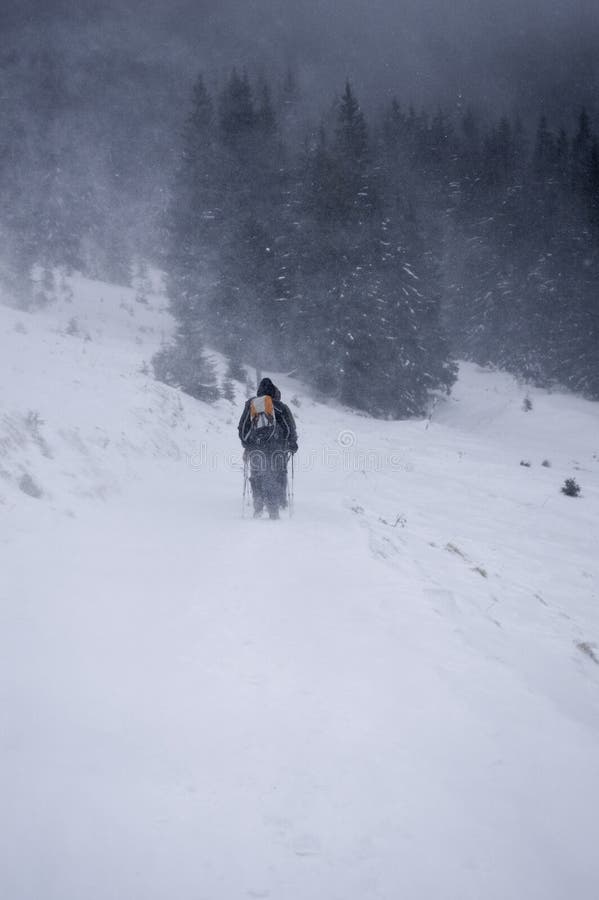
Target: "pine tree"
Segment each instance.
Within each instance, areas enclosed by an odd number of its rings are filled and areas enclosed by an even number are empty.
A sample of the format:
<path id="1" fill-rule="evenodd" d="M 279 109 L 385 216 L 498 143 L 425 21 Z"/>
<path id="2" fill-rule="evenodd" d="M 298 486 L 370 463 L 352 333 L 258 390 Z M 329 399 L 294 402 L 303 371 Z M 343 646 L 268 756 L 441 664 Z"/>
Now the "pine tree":
<path id="1" fill-rule="evenodd" d="M 167 214 L 166 223 L 168 246 L 166 261 L 169 276 L 167 285 L 173 311 L 182 321 L 200 319 L 206 313 L 206 288 L 217 264 L 215 251 L 223 225 L 219 215 L 216 175 L 218 170 L 218 155 L 215 138 L 215 127 L 213 102 L 200 75 L 193 87 L 191 109 L 183 131 L 181 156 L 175 176 L 171 200 Z"/>
<path id="2" fill-rule="evenodd" d="M 332 187 L 335 192 L 338 204 L 337 217 L 342 221 L 356 220 L 369 215 L 375 204 L 372 181 L 368 178 L 369 148 L 368 133 L 364 116 L 354 95 L 349 82 L 347 82 L 341 101 L 337 118 L 333 151 L 336 165 L 335 170 L 336 177 Z"/>
<path id="3" fill-rule="evenodd" d="M 300 104 L 301 96 L 298 81 L 294 70 L 288 68 L 279 91 L 277 110 L 277 115 L 283 136 L 286 141 L 296 146 L 300 144 L 303 136 L 300 131 L 301 124 L 300 117 Z"/>
<path id="4" fill-rule="evenodd" d="M 239 142 L 252 133 L 256 125 L 257 118 L 251 86 L 246 72 L 241 76 L 234 69 L 220 96 L 219 107 L 219 118 L 220 130 L 225 144 L 239 150 Z"/>
<path id="5" fill-rule="evenodd" d="M 258 131 L 267 136 L 272 136 L 276 129 L 276 117 L 271 98 L 270 88 L 266 82 L 261 85 L 260 96 L 260 100 L 256 115 L 256 127 Z"/>
<path id="6" fill-rule="evenodd" d="M 278 135 L 278 127 L 268 85 L 262 84 L 258 106 L 253 103 L 253 93 L 247 76 L 241 78 L 234 72 L 224 90 L 220 102 L 220 131 L 222 146 L 226 152 L 220 157 L 224 176 L 220 178 L 223 214 L 227 226 L 219 245 L 219 272 L 210 318 L 215 324 L 214 335 L 217 342 L 225 338 L 230 352 L 237 360 L 272 367 L 277 361 L 277 310 L 274 305 L 277 298 L 277 272 L 281 270 L 277 242 L 281 208 L 280 197 L 284 189 L 286 174 L 284 153 Z"/>
<path id="7" fill-rule="evenodd" d="M 179 326 L 173 343 L 162 348 L 154 357 L 152 361 L 155 377 L 168 385 L 179 388 L 196 399 L 207 402 L 215 402 L 220 395 L 217 383 L 215 366 L 212 360 L 207 357 L 204 350 L 201 331 L 187 323 Z"/>
<path id="8" fill-rule="evenodd" d="M 582 109 L 579 117 L 577 133 L 573 141 L 572 148 L 572 184 L 575 191 L 582 195 L 588 190 L 590 171 L 592 147 L 592 138 L 590 126 L 590 120 L 586 109 Z"/>
<path id="9" fill-rule="evenodd" d="M 315 267 L 314 278 L 319 286 L 313 293 L 318 299 L 310 305 L 308 318 L 313 326 L 311 367 L 317 387 L 347 404 L 380 415 L 405 416 L 423 412 L 430 389 L 450 386 L 455 377 L 439 317 L 439 283 L 413 217 L 406 214 L 410 205 L 393 190 L 385 197 L 386 190 L 393 184 L 393 161 L 402 125 L 398 105 L 392 109 L 380 159 L 372 150 L 364 117 L 348 83 L 338 109 L 333 138 L 329 145 L 322 131 L 313 152 L 308 180 L 307 210 L 315 219 L 310 257 Z"/>
<path id="10" fill-rule="evenodd" d="M 534 149 L 532 167 L 533 175 L 537 181 L 542 183 L 556 174 L 557 158 L 557 148 L 555 138 L 548 129 L 546 116 L 542 116 L 539 122 Z"/>

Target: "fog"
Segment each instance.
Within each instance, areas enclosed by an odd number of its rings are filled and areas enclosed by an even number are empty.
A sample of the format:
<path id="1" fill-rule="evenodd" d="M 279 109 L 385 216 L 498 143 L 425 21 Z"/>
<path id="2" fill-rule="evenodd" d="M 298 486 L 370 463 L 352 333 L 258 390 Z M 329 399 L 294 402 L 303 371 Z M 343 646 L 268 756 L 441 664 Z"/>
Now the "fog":
<path id="1" fill-rule="evenodd" d="M 70 60 L 103 50 L 125 50 L 133 59 L 164 65 L 178 75 L 182 89 L 198 68 L 224 74 L 233 65 L 245 66 L 251 71 L 295 68 L 308 92 L 326 97 L 347 77 L 353 80 L 358 91 L 368 98 L 392 93 L 417 104 L 491 103 L 510 111 L 536 115 L 541 105 L 552 118 L 568 116 L 569 104 L 595 106 L 599 76 L 595 50 L 599 36 L 599 8 L 595 0 L 524 0 L 456 0 L 450 4 L 441 0 L 373 0 L 369 3 L 327 0 L 303 0 L 299 3 L 270 0 L 206 2 L 190 0 L 137 0 L 101 2 L 69 0 L 13 3 L 3 2 L 4 31 L 12 25 L 13 40 L 25 35 L 29 44 L 50 42 Z"/>
<path id="2" fill-rule="evenodd" d="M 401 177 L 413 185 L 417 169 L 425 191 L 431 188 L 431 159 L 452 203 L 454 179 L 475 177 L 467 165 L 486 148 L 491 179 L 493 143 L 485 145 L 486 137 L 503 116 L 524 127 L 529 166 L 538 120 L 544 114 L 558 148 L 558 129 L 564 125 L 570 154 L 583 106 L 590 115 L 592 138 L 583 136 L 581 153 L 594 185 L 593 139 L 597 129 L 599 86 L 599 7 L 596 0 L 417 0 L 361 2 L 254 0 L 1 0 L 0 19 L 3 41 L 0 53 L 0 230 L 7 267 L 23 275 L 39 260 L 46 266 L 67 264 L 98 277 L 122 278 L 139 255 L 164 265 L 164 227 L 194 82 L 201 72 L 214 101 L 220 97 L 233 69 L 246 71 L 258 99 L 263 82 L 270 82 L 276 100 L 287 71 L 297 79 L 301 110 L 288 149 L 298 159 L 306 135 L 314 135 L 349 78 L 372 135 L 379 132 L 392 98 L 434 116 L 441 107 L 451 125 L 440 129 L 428 163 L 417 148 L 403 147 L 414 158 Z M 460 119 L 473 110 L 478 134 L 465 157 L 459 143 Z M 419 141 L 430 144 L 428 126 L 421 119 Z M 446 145 L 452 126 L 459 139 L 450 151 Z M 425 202 L 421 215 L 436 220 Z M 446 153 L 442 177 L 438 154 Z M 454 160 L 461 160 L 462 171 L 456 175 Z M 445 211 L 439 190 L 435 202 Z"/>
<path id="3" fill-rule="evenodd" d="M 536 115 L 542 106 L 550 117 L 568 117 L 571 105 L 595 107 L 599 77 L 596 48 L 599 37 L 599 8 L 595 0 L 503 0 L 456 0 L 450 4 L 441 0 L 373 0 L 369 3 L 327 0 L 302 0 L 298 3 L 261 0 L 208 2 L 201 0 L 102 2 L 70 0 L 12 3 L 5 1 L 3 17 L 18 43 L 20 31 L 28 43 L 53 43 L 69 60 L 101 51 L 126 51 L 132 59 L 166 66 L 176 75 L 184 95 L 187 81 L 200 69 L 223 75 L 234 65 L 245 66 L 252 72 L 295 69 L 309 94 L 326 98 L 349 76 L 359 93 L 368 99 L 394 94 L 414 104 L 490 103 L 504 110 Z"/>
<path id="4" fill-rule="evenodd" d="M 596 96 L 598 69 L 594 50 L 599 32 L 598 4 L 585 0 L 570 2 L 467 0 L 447 3 L 442 0 L 416 0 L 337 3 L 329 0 L 295 3 L 265 2 L 231 3 L 197 5 L 187 1 L 172 4 L 165 15 L 159 3 L 154 6 L 153 20 L 184 52 L 196 47 L 199 65 L 226 67 L 237 58 L 250 67 L 273 64 L 298 68 L 306 82 L 327 91 L 323 81 L 339 82 L 349 76 L 362 94 L 397 93 L 404 101 L 425 104 L 481 101 L 530 113 L 542 104 L 551 115 L 566 115 L 569 100 L 591 104 Z"/>

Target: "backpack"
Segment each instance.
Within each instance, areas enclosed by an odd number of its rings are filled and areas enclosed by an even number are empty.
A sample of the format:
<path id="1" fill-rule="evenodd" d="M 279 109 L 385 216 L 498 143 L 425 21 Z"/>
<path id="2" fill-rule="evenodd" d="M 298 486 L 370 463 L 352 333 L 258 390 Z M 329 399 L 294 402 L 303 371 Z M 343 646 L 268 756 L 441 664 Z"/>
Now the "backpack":
<path id="1" fill-rule="evenodd" d="M 259 446 L 274 438 L 277 430 L 277 424 L 273 398 L 268 395 L 264 395 L 253 398 L 250 402 L 250 414 L 251 424 L 250 439 L 251 443 Z"/>

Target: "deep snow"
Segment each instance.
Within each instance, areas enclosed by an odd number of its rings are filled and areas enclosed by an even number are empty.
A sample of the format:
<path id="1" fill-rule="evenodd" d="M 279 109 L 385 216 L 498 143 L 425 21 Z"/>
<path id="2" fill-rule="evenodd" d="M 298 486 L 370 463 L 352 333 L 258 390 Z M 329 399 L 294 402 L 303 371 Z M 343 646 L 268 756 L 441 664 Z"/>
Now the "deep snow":
<path id="1" fill-rule="evenodd" d="M 0 549 L 0 704 L 0 887 L 6 900 L 235 900 L 239 898 L 350 900 L 538 900 L 599 896 L 599 605 L 597 593 L 597 524 L 599 509 L 599 406 L 571 396 L 525 388 L 510 377 L 463 364 L 453 397 L 438 403 L 429 421 L 381 422 L 315 402 L 296 381 L 276 377 L 297 418 L 302 448 L 297 459 L 295 517 L 275 522 L 241 519 L 241 467 L 235 427 L 245 394 L 240 384 L 236 404 L 203 405 L 155 381 L 141 370 L 173 325 L 158 292 L 139 304 L 134 292 L 74 278 L 68 295 L 34 315 L 0 305 Z M 559 487 L 571 475 L 583 486 L 580 499 L 564 497 Z"/>

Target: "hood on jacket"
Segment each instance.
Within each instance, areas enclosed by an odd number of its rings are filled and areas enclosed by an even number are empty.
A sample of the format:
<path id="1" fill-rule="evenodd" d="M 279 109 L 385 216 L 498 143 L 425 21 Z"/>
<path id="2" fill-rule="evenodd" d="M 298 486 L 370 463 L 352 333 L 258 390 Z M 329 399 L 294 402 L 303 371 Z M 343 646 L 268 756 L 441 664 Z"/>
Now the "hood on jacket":
<path id="1" fill-rule="evenodd" d="M 257 396 L 262 396 L 267 395 L 276 400 L 278 394 L 280 398 L 280 393 L 274 384 L 268 377 L 262 379 L 258 387 Z"/>

